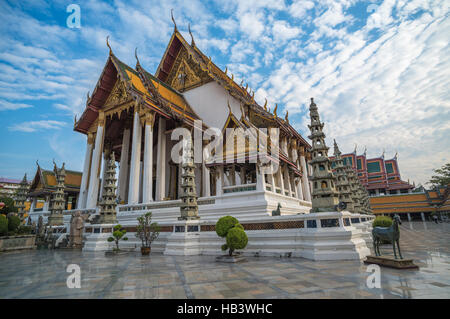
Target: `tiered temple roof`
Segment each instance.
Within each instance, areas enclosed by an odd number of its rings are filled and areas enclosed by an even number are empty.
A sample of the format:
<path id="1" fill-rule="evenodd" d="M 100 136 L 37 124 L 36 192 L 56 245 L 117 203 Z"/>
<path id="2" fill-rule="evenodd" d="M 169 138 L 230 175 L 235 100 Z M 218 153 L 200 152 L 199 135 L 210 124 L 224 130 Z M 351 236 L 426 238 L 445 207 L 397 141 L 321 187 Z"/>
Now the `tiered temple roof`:
<path id="1" fill-rule="evenodd" d="M 49 170 L 43 169 L 38 165 L 34 178 L 30 186 L 28 194 L 29 197 L 48 195 L 55 191 L 57 188 L 57 182 L 54 170 Z M 81 182 L 82 173 L 80 172 L 70 170 L 66 170 L 66 174 L 64 183 L 65 187 L 65 192 L 70 193 L 79 193 Z"/>
<path id="2" fill-rule="evenodd" d="M 78 121 L 75 118 L 74 130 L 88 135 L 89 130 L 98 119 L 99 111 L 104 111 L 106 116 L 111 118 L 116 115 L 120 118 L 122 112 L 131 107 L 130 100 L 141 99 L 146 107 L 165 117 L 174 119 L 192 127 L 194 120 L 200 119 L 183 96 L 183 92 L 213 81 L 217 82 L 233 97 L 239 101 L 245 115 L 238 120 L 234 115 L 230 115 L 243 127 L 265 128 L 270 127 L 279 128 L 281 137 L 286 137 L 297 140 L 297 145 L 309 150 L 311 146 L 289 123 L 287 113 L 285 119 L 279 118 L 275 108 L 273 113 L 268 112 L 266 105 L 260 106 L 254 99 L 254 92 L 248 92 L 248 85 L 238 84 L 234 81 L 234 75 L 229 76 L 227 70 L 223 71 L 213 63 L 211 59 L 201 52 L 193 39 L 190 45 L 175 27 L 167 48 L 154 76 L 140 65 L 136 54 L 137 63 L 135 68 L 131 68 L 116 57 L 110 48 L 108 59 L 92 95 L 87 97 L 86 108 Z M 123 102 L 123 111 L 116 108 L 108 113 L 108 101 L 113 98 Z M 300 174 L 295 163 L 290 163 L 288 154 L 279 149 L 280 159 L 288 163 L 291 168 L 299 175 Z M 118 157 L 120 156 L 120 150 L 115 150 Z M 111 98 L 111 92 L 120 92 L 115 94 Z M 202 130 L 208 128 L 204 123 Z M 117 90 L 117 86 L 121 86 L 121 90 Z"/>

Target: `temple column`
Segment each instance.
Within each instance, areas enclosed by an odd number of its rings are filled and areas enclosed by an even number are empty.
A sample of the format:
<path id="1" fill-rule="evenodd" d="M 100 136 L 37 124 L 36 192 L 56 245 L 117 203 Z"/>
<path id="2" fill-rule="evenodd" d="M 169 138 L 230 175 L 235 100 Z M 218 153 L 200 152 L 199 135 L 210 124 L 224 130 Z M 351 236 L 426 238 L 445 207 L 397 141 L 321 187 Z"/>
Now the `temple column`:
<path id="1" fill-rule="evenodd" d="M 36 207 L 37 201 L 37 197 L 33 197 L 31 203 L 30 208 L 30 212 L 34 212 Z"/>
<path id="2" fill-rule="evenodd" d="M 141 140 L 142 130 L 138 111 L 136 111 L 134 115 L 133 125 L 133 129 L 131 154 L 130 169 L 129 183 L 128 204 L 137 204 L 139 200 L 139 191 L 140 187 L 139 183 L 140 179 L 140 166 L 141 144 Z"/>
<path id="3" fill-rule="evenodd" d="M 220 166 L 218 166 L 217 169 L 218 175 L 216 181 L 216 196 L 220 196 L 223 195 L 223 189 L 224 173 L 224 169 L 222 165 Z"/>
<path id="4" fill-rule="evenodd" d="M 124 201 L 126 204 L 126 199 L 128 179 L 128 173 L 129 167 L 128 163 L 129 157 L 130 130 L 129 128 L 126 128 L 123 133 L 120 162 L 119 176 L 118 187 L 118 194 L 120 201 Z"/>
<path id="5" fill-rule="evenodd" d="M 421 214 L 421 218 L 424 223 L 426 221 L 425 218 L 425 217 L 423 212 L 419 213 Z"/>
<path id="6" fill-rule="evenodd" d="M 143 203 L 147 203 L 153 201 L 152 195 L 153 191 L 152 189 L 153 185 L 153 175 L 152 177 L 153 169 L 153 117 L 154 115 L 150 113 L 146 115 L 145 124 L 144 152 L 144 157 L 143 161 L 144 165 L 143 170 Z"/>
<path id="7" fill-rule="evenodd" d="M 91 161 L 93 149 L 93 138 L 92 133 L 88 133 L 87 140 L 86 150 L 85 155 L 83 171 L 79 195 L 78 193 L 77 209 L 82 209 L 86 208 L 86 204 L 88 188 L 89 176 L 91 165 Z"/>
<path id="8" fill-rule="evenodd" d="M 261 167 L 257 164 L 255 164 L 256 172 L 256 182 L 257 180 L 256 186 L 256 190 L 260 191 L 264 191 L 265 189 L 265 175 Z"/>
<path id="9" fill-rule="evenodd" d="M 240 171 L 240 179 L 241 185 L 245 185 L 246 183 L 246 170 L 244 166 L 241 166 Z"/>
<path id="10" fill-rule="evenodd" d="M 158 143 L 157 148 L 158 146 L 157 158 L 156 181 L 156 188 L 155 201 L 162 201 L 165 196 L 166 160 L 166 137 L 165 133 L 166 129 L 166 120 L 160 116 L 158 124 Z"/>
<path id="11" fill-rule="evenodd" d="M 202 180 L 203 186 L 202 188 L 204 197 L 209 197 L 211 196 L 210 185 L 210 172 L 208 168 L 206 166 L 204 162 L 203 161 L 202 168 L 203 172 L 202 173 Z"/>
<path id="12" fill-rule="evenodd" d="M 410 213 L 407 213 L 407 217 L 409 222 L 411 222 L 411 217 Z"/>
<path id="13" fill-rule="evenodd" d="M 296 193 L 298 199 L 303 200 L 304 198 L 302 187 L 301 179 L 299 177 L 296 184 L 297 193 L 296 191 L 297 195 Z"/>
<path id="14" fill-rule="evenodd" d="M 236 184 L 236 177 L 235 164 L 233 164 L 230 171 L 230 182 L 232 186 L 235 186 Z"/>
<path id="15" fill-rule="evenodd" d="M 44 201 L 43 211 L 49 211 L 50 201 L 50 196 L 45 196 Z"/>
<path id="16" fill-rule="evenodd" d="M 283 167 L 281 163 L 280 162 L 279 167 L 277 173 L 277 178 L 279 182 L 280 191 L 282 195 L 285 195 L 283 172 Z"/>
<path id="17" fill-rule="evenodd" d="M 300 157 L 300 162 L 302 170 L 302 182 L 304 189 L 303 187 L 303 192 L 302 192 L 304 196 L 303 199 L 306 201 L 311 201 L 310 184 L 309 186 L 308 175 L 308 171 L 306 163 L 305 157 L 306 156 L 302 155 Z"/>
<path id="18" fill-rule="evenodd" d="M 98 120 L 98 126 L 96 135 L 95 140 L 95 145 L 92 158 L 91 164 L 91 168 L 89 180 L 88 194 L 87 199 L 86 208 L 92 209 L 96 208 L 97 203 L 99 186 L 100 164 L 102 158 L 103 142 L 104 128 L 105 120 L 103 112 L 99 112 Z"/>
<path id="19" fill-rule="evenodd" d="M 288 196 L 291 197 L 292 197 L 292 189 L 289 172 L 289 167 L 288 169 L 287 164 L 284 169 L 284 175 L 286 178 L 287 184 Z"/>

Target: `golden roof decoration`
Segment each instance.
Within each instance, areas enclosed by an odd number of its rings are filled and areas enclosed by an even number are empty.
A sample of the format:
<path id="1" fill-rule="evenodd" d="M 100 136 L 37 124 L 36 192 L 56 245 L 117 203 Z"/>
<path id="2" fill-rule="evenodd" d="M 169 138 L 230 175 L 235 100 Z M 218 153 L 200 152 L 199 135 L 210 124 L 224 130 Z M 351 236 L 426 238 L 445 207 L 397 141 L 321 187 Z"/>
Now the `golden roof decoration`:
<path id="1" fill-rule="evenodd" d="M 267 98 L 265 98 L 264 110 L 267 111 Z"/>
<path id="2" fill-rule="evenodd" d="M 174 25 L 174 30 L 177 31 L 177 26 L 175 20 L 173 16 L 173 9 L 171 9 L 171 18 Z"/>
<path id="3" fill-rule="evenodd" d="M 109 49 L 109 54 L 111 57 L 112 53 L 112 49 L 109 43 L 109 34 L 106 38 L 106 42 L 107 46 Z"/>
<path id="4" fill-rule="evenodd" d="M 277 118 L 277 111 L 278 105 L 277 102 L 273 112 L 275 118 L 276 116 Z"/>
<path id="5" fill-rule="evenodd" d="M 289 110 L 286 111 L 285 120 L 288 124 L 289 123 L 288 114 L 289 114 L 288 111 Z"/>
<path id="6" fill-rule="evenodd" d="M 190 28 L 190 22 L 188 25 L 188 31 L 191 37 L 191 46 L 195 46 L 195 43 L 193 35 Z"/>

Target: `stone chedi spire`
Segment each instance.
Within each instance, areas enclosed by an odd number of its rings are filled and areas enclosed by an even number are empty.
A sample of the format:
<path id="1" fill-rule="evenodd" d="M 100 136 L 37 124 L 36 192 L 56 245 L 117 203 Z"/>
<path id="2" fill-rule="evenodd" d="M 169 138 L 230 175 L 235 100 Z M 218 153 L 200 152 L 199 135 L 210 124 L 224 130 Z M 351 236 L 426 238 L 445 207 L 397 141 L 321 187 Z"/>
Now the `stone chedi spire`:
<path id="1" fill-rule="evenodd" d="M 343 162 L 339 148 L 335 140 L 334 141 L 334 152 L 335 160 L 334 158 L 335 168 L 335 173 L 334 173 L 336 180 L 336 186 L 339 193 L 339 201 L 346 203 L 346 210 L 351 211 L 351 213 L 354 209 L 353 204 L 352 194 L 350 184 L 348 180 L 346 167 Z"/>
<path id="2" fill-rule="evenodd" d="M 48 220 L 48 226 L 56 226 L 63 225 L 63 211 L 65 208 L 65 196 L 64 192 L 65 186 L 65 178 L 66 174 L 65 167 L 65 162 L 59 170 L 57 167 L 55 162 L 54 165 L 54 171 L 56 178 L 57 183 L 56 190 L 52 193 L 50 214 Z"/>
<path id="3" fill-rule="evenodd" d="M 310 162 L 313 170 L 311 180 L 313 184 L 312 201 L 312 206 L 311 213 L 318 212 L 336 211 L 336 208 L 339 202 L 339 194 L 336 189 L 335 180 L 331 168 L 331 161 L 328 156 L 328 148 L 325 143 L 325 135 L 323 131 L 324 124 L 320 122 L 320 119 L 317 107 L 312 97 L 311 99 L 310 110 L 311 125 L 308 126 L 312 134 L 308 137 L 312 140 L 312 159 Z"/>
<path id="4" fill-rule="evenodd" d="M 26 174 L 25 174 L 17 190 L 15 200 L 15 205 L 18 209 L 18 213 L 21 220 L 22 222 L 24 217 L 25 211 L 25 203 L 27 195 L 28 189 L 28 184 Z"/>
<path id="5" fill-rule="evenodd" d="M 116 215 L 116 208 L 117 204 L 116 193 L 116 182 L 117 180 L 115 176 L 116 172 L 115 156 L 113 151 L 110 156 L 107 162 L 105 178 L 103 185 L 102 199 L 99 205 L 100 207 L 100 211 L 99 224 L 112 224 L 117 222 Z"/>
<path id="6" fill-rule="evenodd" d="M 183 146 L 182 171 L 181 176 L 182 180 L 181 185 L 182 193 L 181 198 L 182 202 L 180 208 L 181 215 L 180 220 L 184 220 L 199 219 L 198 212 L 197 198 L 195 182 L 195 166 L 193 162 L 192 142 L 190 141 L 183 140 L 184 145 Z"/>

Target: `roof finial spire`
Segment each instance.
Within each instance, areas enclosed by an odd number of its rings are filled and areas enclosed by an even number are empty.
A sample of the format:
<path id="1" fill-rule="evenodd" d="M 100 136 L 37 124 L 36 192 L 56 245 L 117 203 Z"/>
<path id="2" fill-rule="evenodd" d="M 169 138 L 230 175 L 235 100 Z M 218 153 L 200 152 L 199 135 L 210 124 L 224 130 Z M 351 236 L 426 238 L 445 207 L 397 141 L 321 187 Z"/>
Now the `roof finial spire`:
<path id="1" fill-rule="evenodd" d="M 137 54 L 137 46 L 135 49 L 135 57 L 137 61 L 136 63 L 136 67 L 138 67 L 139 66 L 140 68 L 140 62 L 138 57 Z"/>
<path id="2" fill-rule="evenodd" d="M 112 51 L 111 47 L 109 43 L 109 34 L 106 38 L 106 42 L 107 46 L 109 49 L 109 55 L 111 56 L 112 55 Z"/>
<path id="3" fill-rule="evenodd" d="M 354 152 L 356 155 L 357 151 L 357 143 L 355 143 L 355 146 L 353 154 Z"/>
<path id="4" fill-rule="evenodd" d="M 227 100 L 227 106 L 229 110 L 230 116 L 232 113 L 231 107 L 229 101 L 230 100 Z"/>
<path id="5" fill-rule="evenodd" d="M 289 123 L 288 114 L 288 110 L 286 110 L 285 120 L 288 124 Z"/>
<path id="6" fill-rule="evenodd" d="M 192 47 L 196 46 L 195 43 L 193 35 L 190 28 L 190 22 L 188 25 L 188 30 L 191 37 L 191 46 L 194 46 Z"/>
<path id="7" fill-rule="evenodd" d="M 225 72 L 224 70 L 226 76 L 228 71 L 227 65 L 225 68 Z"/>
<path id="8" fill-rule="evenodd" d="M 383 147 L 383 152 L 381 157 L 384 159 L 385 154 L 385 150 Z"/>
<path id="9" fill-rule="evenodd" d="M 174 25 L 174 31 L 176 31 L 177 33 L 178 29 L 177 31 L 177 26 L 175 20 L 173 16 L 173 9 L 171 9 L 171 18 Z"/>
<path id="10" fill-rule="evenodd" d="M 277 118 L 277 111 L 278 105 L 277 102 L 273 112 L 275 118 L 276 116 Z"/>
<path id="11" fill-rule="evenodd" d="M 264 108 L 267 112 L 267 98 L 265 98 L 265 101 Z"/>

